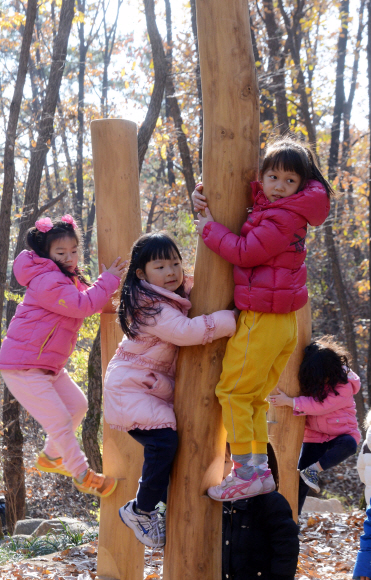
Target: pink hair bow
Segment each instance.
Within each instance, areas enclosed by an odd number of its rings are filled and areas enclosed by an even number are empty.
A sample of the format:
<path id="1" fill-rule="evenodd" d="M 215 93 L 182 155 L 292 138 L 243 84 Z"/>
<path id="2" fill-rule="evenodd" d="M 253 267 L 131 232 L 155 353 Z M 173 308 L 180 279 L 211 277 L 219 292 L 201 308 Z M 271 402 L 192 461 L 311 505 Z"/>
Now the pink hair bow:
<path id="1" fill-rule="evenodd" d="M 35 223 L 35 227 L 40 231 L 44 233 L 48 232 L 49 231 L 53 228 L 53 224 L 50 218 L 46 217 L 36 221 Z"/>
<path id="2" fill-rule="evenodd" d="M 60 219 L 63 221 L 70 224 L 73 228 L 74 230 L 78 228 L 77 224 L 74 219 L 70 214 L 66 214 Z"/>

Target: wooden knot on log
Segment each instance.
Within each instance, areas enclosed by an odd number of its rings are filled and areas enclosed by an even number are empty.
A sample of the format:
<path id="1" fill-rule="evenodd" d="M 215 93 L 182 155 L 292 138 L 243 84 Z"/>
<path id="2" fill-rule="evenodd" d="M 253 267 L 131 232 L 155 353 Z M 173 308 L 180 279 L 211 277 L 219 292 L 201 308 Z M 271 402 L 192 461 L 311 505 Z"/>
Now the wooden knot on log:
<path id="1" fill-rule="evenodd" d="M 252 88 L 250 85 L 246 85 L 241 92 L 241 98 L 244 99 L 248 99 L 252 94 Z"/>

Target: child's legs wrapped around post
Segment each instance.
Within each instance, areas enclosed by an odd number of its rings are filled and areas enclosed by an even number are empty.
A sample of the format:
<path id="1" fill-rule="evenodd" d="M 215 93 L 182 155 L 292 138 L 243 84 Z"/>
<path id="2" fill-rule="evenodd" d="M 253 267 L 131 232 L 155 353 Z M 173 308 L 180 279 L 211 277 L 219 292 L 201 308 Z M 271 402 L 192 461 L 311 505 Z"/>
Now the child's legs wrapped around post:
<path id="1" fill-rule="evenodd" d="M 297 343 L 297 332 L 296 313 L 278 314 L 247 311 L 242 311 L 238 320 L 236 333 L 228 342 L 223 362 L 223 368 L 220 380 L 216 388 L 216 394 L 222 407 L 223 422 L 228 434 L 227 439 L 230 444 L 232 454 L 266 453 L 268 438 L 266 416 L 268 404 L 264 399 L 275 387 Z"/>
<path id="2" fill-rule="evenodd" d="M 4 380 L 11 393 L 19 402 L 41 425 L 48 435 L 45 451 L 50 457 L 62 456 L 64 467 L 76 477 L 82 473 L 88 466 L 87 460 L 76 439 L 74 432 L 87 408 L 87 400 L 79 388 L 64 369 L 56 375 L 46 373 L 41 369 L 28 369 L 24 370 L 1 370 Z"/>

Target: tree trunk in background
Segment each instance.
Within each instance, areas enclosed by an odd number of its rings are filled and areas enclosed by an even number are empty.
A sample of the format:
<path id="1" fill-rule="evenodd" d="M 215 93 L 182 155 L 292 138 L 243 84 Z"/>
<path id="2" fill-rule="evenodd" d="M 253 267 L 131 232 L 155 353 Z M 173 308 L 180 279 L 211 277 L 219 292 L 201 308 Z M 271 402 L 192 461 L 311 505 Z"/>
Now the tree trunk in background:
<path id="1" fill-rule="evenodd" d="M 196 73 L 196 81 L 197 87 L 198 101 L 200 109 L 199 120 L 199 170 L 200 178 L 202 175 L 202 158 L 203 136 L 203 115 L 202 94 L 202 90 L 200 68 L 199 54 L 198 39 L 197 27 L 196 10 L 195 0 L 190 0 L 192 29 L 196 48 L 196 53 L 197 61 L 195 75 Z"/>
<path id="2" fill-rule="evenodd" d="M 153 90 L 145 119 L 139 130 L 138 135 L 139 173 L 140 173 L 147 148 L 158 118 L 161 108 L 165 88 L 167 73 L 167 63 L 161 37 L 157 28 L 155 12 L 154 0 L 144 0 L 145 13 L 148 33 L 150 40 L 155 74 Z"/>
<path id="3" fill-rule="evenodd" d="M 331 140 L 329 158 L 328 177 L 330 181 L 334 181 L 339 169 L 338 160 L 339 156 L 340 136 L 340 131 L 341 121 L 344 111 L 345 100 L 344 81 L 345 60 L 346 56 L 348 35 L 349 11 L 349 0 L 342 0 L 340 8 L 340 12 L 341 26 L 339 34 L 337 50 L 337 59 L 335 89 L 335 101 L 333 113 L 333 118 L 331 130 Z"/>
<path id="4" fill-rule="evenodd" d="M 88 410 L 82 425 L 82 438 L 85 452 L 90 466 L 98 473 L 102 473 L 102 459 L 98 442 L 98 433 L 100 425 L 102 402 L 102 369 L 101 364 L 100 329 L 99 329 L 90 351 L 88 363 Z"/>
<path id="5" fill-rule="evenodd" d="M 345 96 L 344 83 L 345 61 L 347 46 L 347 34 L 349 15 L 349 0 L 343 0 L 340 9 L 341 28 L 339 33 L 336 74 L 335 97 L 328 168 L 328 174 L 330 181 L 334 180 L 339 170 L 339 153 L 341 120 L 344 112 Z M 353 319 L 346 292 L 345 283 L 342 273 L 332 225 L 334 212 L 332 208 L 325 224 L 325 242 L 331 267 L 345 332 L 346 344 L 352 359 L 352 368 L 359 375 L 359 364 Z M 365 411 L 363 398 L 361 390 L 355 397 L 358 419 L 364 434 L 363 426 Z"/>
<path id="6" fill-rule="evenodd" d="M 194 217 L 196 217 L 195 211 L 194 213 L 191 195 L 195 188 L 196 183 L 194 178 L 192 160 L 186 135 L 183 130 L 183 121 L 180 108 L 176 96 L 172 73 L 171 53 L 170 52 L 168 62 L 168 73 L 166 79 L 166 88 L 167 102 L 170 109 L 170 113 L 174 122 L 179 150 L 182 161 L 183 174 L 185 179 L 187 191 Z M 165 0 L 166 6 L 166 11 L 168 26 L 171 30 L 171 10 L 169 0 Z"/>
<path id="7" fill-rule="evenodd" d="M 282 53 L 282 33 L 276 21 L 274 11 L 273 0 L 263 0 L 264 18 L 268 36 L 268 45 L 270 58 L 272 69 L 272 77 L 269 84 L 269 90 L 275 99 L 278 127 L 281 134 L 288 130 L 289 126 L 289 122 L 287 112 L 287 107 L 285 81 L 285 66 L 284 68 L 285 57 Z"/>
<path id="8" fill-rule="evenodd" d="M 6 135 L 3 164 L 4 164 L 4 178 L 0 212 L 0 229 L 1 233 L 0 240 L 0 344 L 1 342 L 1 331 L 2 317 L 7 268 L 9 253 L 11 218 L 11 210 L 15 177 L 15 171 L 14 154 L 17 128 L 19 115 L 27 72 L 27 67 L 30 54 L 30 49 L 37 10 L 37 0 L 29 0 L 27 5 L 26 22 L 23 31 L 23 36 L 16 82 L 10 109 Z"/>
<path id="9" fill-rule="evenodd" d="M 84 85 L 86 61 L 87 46 L 85 42 L 85 34 L 84 21 L 79 23 L 79 61 L 78 84 L 78 97 L 77 118 L 78 122 L 77 135 L 77 143 L 76 174 L 76 201 L 74 209 L 76 217 L 81 228 L 83 228 L 82 213 L 84 193 L 83 174 L 83 151 L 84 129 Z M 78 11 L 85 15 L 85 0 L 78 0 Z"/>
<path id="10" fill-rule="evenodd" d="M 287 35 L 287 46 L 292 56 L 295 66 L 297 77 L 297 90 L 300 100 L 301 107 L 300 108 L 308 134 L 308 139 L 315 150 L 316 148 L 316 135 L 314 123 L 311 117 L 305 79 L 300 60 L 300 41 L 299 43 L 300 26 L 305 0 L 298 0 L 296 9 L 293 14 L 292 23 L 284 8 L 282 0 L 278 0 L 280 11 L 284 21 Z"/>
<path id="11" fill-rule="evenodd" d="M 166 57 L 168 64 L 168 74 L 172 73 L 173 46 L 172 33 L 172 26 L 171 7 L 170 0 L 165 0 L 166 25 L 167 35 L 167 40 Z M 167 146 L 166 152 L 167 160 L 167 177 L 168 183 L 171 188 L 175 185 L 174 162 L 173 163 L 174 151 L 174 144 L 170 141 Z M 165 106 L 166 122 L 169 123 L 171 117 L 171 113 L 169 100 L 168 87 L 166 82 L 165 91 Z M 148 216 L 146 233 L 147 232 L 151 231 L 151 226 L 155 208 L 154 203 L 157 199 L 157 195 L 153 195 L 150 211 Z"/>
<path id="12" fill-rule="evenodd" d="M 15 177 L 15 164 L 14 159 L 17 128 L 30 54 L 30 49 L 37 10 L 37 0 L 29 0 L 27 5 L 26 20 L 24 28 L 16 82 L 9 114 L 4 153 L 4 178 L 0 214 L 0 344 L 1 342 L 1 328 L 7 267 L 9 252 L 11 217 L 11 210 Z M 13 532 L 15 521 L 25 518 L 25 492 L 23 454 L 23 436 L 19 426 L 19 403 L 13 398 L 8 389 L 4 386 L 3 405 L 3 471 L 5 491 L 7 530 L 9 535 Z"/>
<path id="13" fill-rule="evenodd" d="M 74 0 L 63 0 L 60 12 L 59 28 L 53 44 L 53 53 L 49 79 L 41 116 L 36 147 L 31 150 L 31 160 L 26 187 L 24 204 L 15 254 L 16 257 L 24 247 L 24 240 L 27 229 L 33 225 L 38 212 L 40 184 L 46 157 L 53 134 L 53 121 L 66 59 L 68 41 L 74 14 Z M 4 478 L 6 485 L 6 497 L 7 523 L 10 533 L 13 529 L 16 521 L 24 518 L 25 501 L 24 473 L 22 443 L 23 439 L 19 423 L 19 403 L 11 403 L 12 397 L 5 388 L 3 408 L 4 435 L 3 442 Z M 16 305 L 15 301 L 8 301 L 7 308 L 7 326 L 15 312 Z M 10 284 L 11 290 L 17 292 L 21 288 L 12 272 Z"/>

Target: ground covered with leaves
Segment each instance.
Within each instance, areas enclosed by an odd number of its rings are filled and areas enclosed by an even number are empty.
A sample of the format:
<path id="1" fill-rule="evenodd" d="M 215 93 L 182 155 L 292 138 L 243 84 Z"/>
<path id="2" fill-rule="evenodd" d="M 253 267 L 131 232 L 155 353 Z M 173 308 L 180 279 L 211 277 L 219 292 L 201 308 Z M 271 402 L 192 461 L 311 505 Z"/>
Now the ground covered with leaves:
<path id="1" fill-rule="evenodd" d="M 362 532 L 365 512 L 359 509 L 361 499 L 363 495 L 363 486 L 359 480 L 356 468 L 356 455 L 339 466 L 321 474 L 321 497 L 325 499 L 335 497 L 341 501 L 346 511 L 342 514 L 304 514 L 299 520 L 302 536 L 298 570 L 296 576 L 296 580 L 309 580 L 313 578 L 343 580 L 350 580 L 359 545 L 359 537 Z M 37 518 L 41 517 L 47 519 L 65 516 L 74 518 L 87 523 L 96 522 L 99 515 L 99 502 L 97 498 L 78 493 L 70 479 L 59 475 L 42 473 L 33 467 L 36 455 L 43 445 L 43 436 L 36 425 L 29 424 L 25 444 L 26 489 L 27 497 L 27 516 Z M 21 547 L 16 556 L 12 555 L 6 563 L 0 567 L 0 580 L 94 580 L 96 576 L 97 552 L 97 540 L 81 546 L 74 546 L 52 554 L 31 558 Z M 158 550 L 153 553 L 146 548 L 144 580 L 162 580 L 163 552 Z"/>

